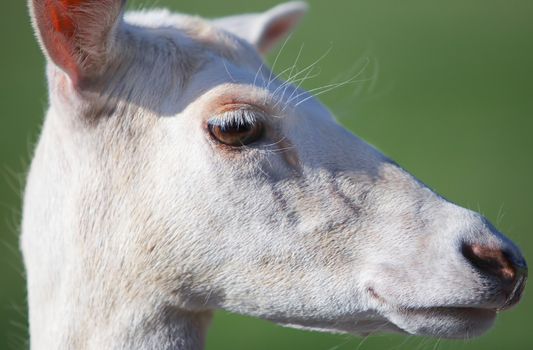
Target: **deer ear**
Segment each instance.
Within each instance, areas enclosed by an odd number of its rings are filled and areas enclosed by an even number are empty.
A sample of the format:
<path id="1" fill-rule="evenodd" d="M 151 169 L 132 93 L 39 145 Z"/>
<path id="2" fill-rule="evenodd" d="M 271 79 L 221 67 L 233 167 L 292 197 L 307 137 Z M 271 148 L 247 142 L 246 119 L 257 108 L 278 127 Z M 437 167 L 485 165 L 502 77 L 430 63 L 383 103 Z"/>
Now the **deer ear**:
<path id="1" fill-rule="evenodd" d="M 221 18 L 214 21 L 215 25 L 220 27 L 246 40 L 256 47 L 262 54 L 268 53 L 277 43 L 288 35 L 296 26 L 307 11 L 308 6 L 305 2 L 295 1 L 279 5 L 261 14 L 247 14 Z"/>
<path id="2" fill-rule="evenodd" d="M 101 73 L 113 44 L 114 37 L 126 0 L 29 0 L 31 14 L 34 26 L 44 52 L 51 61 L 69 75 L 74 85 L 78 85 L 81 80 Z"/>

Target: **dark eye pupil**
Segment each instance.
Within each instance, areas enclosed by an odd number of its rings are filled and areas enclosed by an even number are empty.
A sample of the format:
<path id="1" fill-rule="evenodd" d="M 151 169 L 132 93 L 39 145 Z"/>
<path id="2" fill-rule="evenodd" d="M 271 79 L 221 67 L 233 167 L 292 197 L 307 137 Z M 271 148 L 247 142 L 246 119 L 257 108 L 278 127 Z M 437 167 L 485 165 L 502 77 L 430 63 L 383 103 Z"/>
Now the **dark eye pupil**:
<path id="1" fill-rule="evenodd" d="M 215 139 L 224 144 L 237 147 L 246 145 L 258 140 L 263 135 L 263 124 L 257 121 L 253 122 L 231 120 L 223 121 L 212 120 L 208 122 L 208 127 L 211 134 Z"/>

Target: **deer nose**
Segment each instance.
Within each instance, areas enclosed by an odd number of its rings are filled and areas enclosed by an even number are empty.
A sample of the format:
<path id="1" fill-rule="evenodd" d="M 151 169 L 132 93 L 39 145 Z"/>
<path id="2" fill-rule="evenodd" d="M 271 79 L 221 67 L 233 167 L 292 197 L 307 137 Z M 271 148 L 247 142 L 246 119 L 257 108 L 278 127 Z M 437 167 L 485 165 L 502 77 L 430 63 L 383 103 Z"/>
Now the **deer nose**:
<path id="1" fill-rule="evenodd" d="M 528 272 L 526 262 L 518 253 L 514 253 L 498 248 L 485 246 L 477 244 L 464 244 L 462 248 L 463 256 L 481 273 L 486 276 L 489 276 L 498 281 L 501 289 L 505 296 L 505 302 L 499 309 L 506 309 L 518 303 L 525 287 Z"/>

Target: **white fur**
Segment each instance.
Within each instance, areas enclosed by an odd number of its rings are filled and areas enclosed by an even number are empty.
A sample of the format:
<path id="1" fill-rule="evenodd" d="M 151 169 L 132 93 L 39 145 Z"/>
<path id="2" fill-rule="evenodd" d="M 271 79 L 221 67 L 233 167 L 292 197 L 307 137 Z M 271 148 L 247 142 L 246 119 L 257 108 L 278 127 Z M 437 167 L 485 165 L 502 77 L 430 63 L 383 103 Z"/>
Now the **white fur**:
<path id="1" fill-rule="evenodd" d="M 314 97 L 299 105 L 288 96 L 302 93 L 290 85 L 283 95 L 274 92 L 283 82 L 275 80 L 254 49 L 264 28 L 293 10 L 300 16 L 305 7 L 294 3 L 260 15 L 212 22 L 162 11 L 129 13 L 117 26 L 103 75 L 78 88 L 49 57 L 50 107 L 30 171 L 25 196 L 22 244 L 28 279 L 31 343 L 32 349 L 201 349 L 212 310 L 223 309 L 296 327 L 359 334 L 387 331 L 446 337 L 476 336 L 489 328 L 496 314 L 490 310 L 504 302 L 487 281 L 461 255 L 460 246 L 465 241 L 501 247 L 520 254 L 513 244 L 489 226 L 481 216 L 444 200 L 366 143 L 342 128 Z M 269 139 L 241 150 L 229 150 L 212 140 L 204 127 L 207 119 L 220 117 L 220 104 L 232 100 L 264 110 Z M 455 307 L 488 308 L 475 311 Z"/>

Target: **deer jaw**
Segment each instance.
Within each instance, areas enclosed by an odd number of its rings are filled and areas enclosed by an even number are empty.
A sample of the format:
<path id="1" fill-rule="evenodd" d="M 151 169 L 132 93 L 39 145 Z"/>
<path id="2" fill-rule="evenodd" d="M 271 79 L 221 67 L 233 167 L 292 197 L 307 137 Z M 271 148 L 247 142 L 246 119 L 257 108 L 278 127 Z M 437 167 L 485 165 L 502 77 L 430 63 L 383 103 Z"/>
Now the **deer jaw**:
<path id="1" fill-rule="evenodd" d="M 212 310 L 223 309 L 297 327 L 359 334 L 385 331 L 449 337 L 475 336 L 489 329 L 498 309 L 516 303 L 523 287 L 525 263 L 518 249 L 479 215 L 444 200 L 369 145 L 342 128 L 316 99 L 278 80 L 265 68 L 257 51 L 265 52 L 297 22 L 305 7 L 295 4 L 281 6 L 262 14 L 208 21 L 161 11 L 128 14 L 122 21 L 120 1 L 84 2 L 83 11 L 77 11 L 78 1 L 34 1 L 33 14 L 49 63 L 48 71 L 51 105 L 29 175 L 25 198 L 22 245 L 28 277 L 32 346 L 47 348 L 200 348 Z M 99 39 L 106 43 L 100 49 L 85 48 L 62 22 L 47 32 L 47 11 L 55 11 L 42 4 L 61 3 L 67 7 L 56 11 L 76 10 L 69 20 L 84 21 L 79 15 L 104 5 L 116 21 L 105 20 Z M 507 252 L 517 277 L 511 293 L 505 291 L 500 280 L 481 272 L 463 253 L 464 245 L 489 247 Z M 245 146 L 230 146 L 219 141 L 209 127 L 233 118 L 262 127 L 260 138 Z M 99 16 L 93 16 L 87 25 L 95 29 Z"/>

